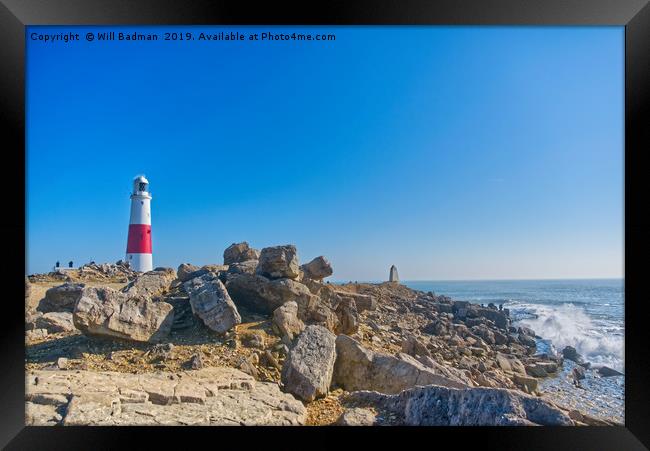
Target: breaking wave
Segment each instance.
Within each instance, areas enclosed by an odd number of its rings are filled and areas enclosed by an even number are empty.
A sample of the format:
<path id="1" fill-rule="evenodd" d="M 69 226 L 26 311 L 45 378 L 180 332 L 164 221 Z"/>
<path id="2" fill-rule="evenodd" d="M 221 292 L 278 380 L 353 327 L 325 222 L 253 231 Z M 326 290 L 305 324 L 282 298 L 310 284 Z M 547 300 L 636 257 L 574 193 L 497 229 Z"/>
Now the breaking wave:
<path id="1" fill-rule="evenodd" d="M 573 346 L 584 358 L 595 366 L 604 365 L 624 372 L 624 331 L 622 325 L 607 319 L 595 319 L 589 316 L 583 307 L 569 303 L 558 305 L 544 305 L 509 301 L 506 306 L 511 309 L 511 315 L 518 325 L 524 325 L 533 329 L 537 335 L 551 342 L 554 348 L 561 351 L 565 346 Z"/>

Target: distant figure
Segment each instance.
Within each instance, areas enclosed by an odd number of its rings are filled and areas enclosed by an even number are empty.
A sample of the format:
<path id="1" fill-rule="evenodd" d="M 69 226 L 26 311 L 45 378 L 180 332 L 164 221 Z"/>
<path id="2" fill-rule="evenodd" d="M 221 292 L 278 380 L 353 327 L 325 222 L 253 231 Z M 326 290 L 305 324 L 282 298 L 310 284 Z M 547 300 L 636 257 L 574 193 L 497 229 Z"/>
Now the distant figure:
<path id="1" fill-rule="evenodd" d="M 60 263 L 58 260 L 55 264 L 55 268 L 59 268 L 60 267 Z"/>
<path id="2" fill-rule="evenodd" d="M 70 268 L 74 267 L 73 266 L 73 261 L 69 261 L 68 266 Z"/>
<path id="3" fill-rule="evenodd" d="M 389 282 L 399 283 L 399 278 L 397 269 L 395 265 L 392 265 L 390 269 L 389 276 Z"/>
<path id="4" fill-rule="evenodd" d="M 502 311 L 503 309 L 503 303 L 499 304 L 499 311 Z"/>

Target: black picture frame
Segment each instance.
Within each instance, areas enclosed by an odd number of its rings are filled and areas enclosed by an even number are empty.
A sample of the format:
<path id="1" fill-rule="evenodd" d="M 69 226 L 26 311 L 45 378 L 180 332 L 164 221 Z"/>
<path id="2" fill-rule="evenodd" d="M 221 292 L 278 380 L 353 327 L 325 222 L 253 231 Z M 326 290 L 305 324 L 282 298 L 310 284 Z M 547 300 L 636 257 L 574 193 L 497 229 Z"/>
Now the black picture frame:
<path id="1" fill-rule="evenodd" d="M 222 25 L 251 24 L 312 25 L 376 24 L 487 25 L 616 25 L 625 27 L 625 343 L 626 381 L 625 427 L 502 428 L 347 428 L 344 433 L 388 444 L 391 438 L 405 446 L 480 446 L 495 449 L 546 449 L 637 450 L 650 446 L 649 349 L 644 339 L 648 336 L 645 314 L 644 263 L 649 253 L 647 233 L 650 227 L 644 211 L 644 175 L 648 173 L 643 154 L 648 148 L 648 108 L 650 97 L 650 5 L 645 0 L 471 0 L 449 0 L 432 3 L 422 0 L 379 0 L 288 3 L 284 2 L 133 0 L 0 0 L 0 41 L 2 121 L 6 129 L 3 138 L 4 161 L 11 162 L 4 176 L 5 194 L 2 233 L 12 250 L 0 263 L 11 289 L 3 301 L 1 339 L 0 404 L 3 412 L 0 429 L 0 444 L 9 449 L 104 449 L 129 448 L 138 444 L 152 448 L 175 439 L 190 446 L 220 446 L 227 439 L 237 439 L 239 444 L 264 446 L 273 448 L 306 447 L 340 447 L 348 444 L 339 437 L 340 428 L 299 428 L 289 431 L 278 428 L 254 428 L 255 435 L 243 428 L 103 428 L 86 427 L 54 428 L 24 426 L 24 321 L 19 298 L 24 276 L 26 239 L 25 187 L 25 27 L 31 25 L 129 25 L 201 24 Z"/>

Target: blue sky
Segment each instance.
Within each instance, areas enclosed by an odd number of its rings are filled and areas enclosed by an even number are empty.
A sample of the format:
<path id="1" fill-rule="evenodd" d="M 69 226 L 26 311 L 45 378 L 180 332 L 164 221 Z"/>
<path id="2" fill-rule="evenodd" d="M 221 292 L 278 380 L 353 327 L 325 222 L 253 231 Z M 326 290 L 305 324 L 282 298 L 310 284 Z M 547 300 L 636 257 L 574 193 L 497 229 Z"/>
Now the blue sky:
<path id="1" fill-rule="evenodd" d="M 624 31 L 622 27 L 181 27 L 150 28 L 110 27 L 114 31 L 284 31 L 336 33 L 335 42 L 96 42 L 45 43 L 28 39 L 31 32 L 49 33 L 103 31 L 96 27 L 30 27 L 27 42 L 27 273 L 48 271 L 57 260 L 113 262 L 125 256 L 131 179 L 141 172 L 151 181 L 154 266 L 220 263 L 225 246 L 245 240 L 255 247 L 296 243 L 302 262 L 323 254 L 334 264 L 334 280 L 383 280 L 394 263 L 404 280 L 619 277 L 623 274 Z"/>

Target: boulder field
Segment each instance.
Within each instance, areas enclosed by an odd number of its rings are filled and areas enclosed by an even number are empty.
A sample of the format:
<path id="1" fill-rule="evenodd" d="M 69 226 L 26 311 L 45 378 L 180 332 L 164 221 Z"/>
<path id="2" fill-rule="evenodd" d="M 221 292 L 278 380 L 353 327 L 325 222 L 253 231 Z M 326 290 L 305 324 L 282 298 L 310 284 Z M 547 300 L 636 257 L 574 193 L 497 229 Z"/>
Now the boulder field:
<path id="1" fill-rule="evenodd" d="M 338 285 L 323 281 L 334 273 L 331 263 L 321 255 L 301 265 L 296 247 L 290 244 L 257 249 L 244 242 L 231 244 L 223 253 L 223 264 L 198 266 L 183 262 L 177 269 L 159 268 L 143 274 L 130 272 L 126 265 L 86 265 L 77 277 L 68 272 L 65 283 L 48 288 L 33 310 L 26 309 L 27 375 L 26 424 L 41 425 L 224 425 L 228 424 L 273 425 L 328 424 L 349 425 L 563 425 L 600 424 L 604 421 L 555 405 L 551 394 L 540 393 L 538 378 L 555 377 L 565 359 L 583 362 L 575 349 L 565 349 L 564 356 L 536 354 L 536 332 L 512 324 L 508 310 L 492 305 L 484 306 L 407 288 L 395 282 L 377 284 L 353 283 Z M 26 279 L 26 302 L 34 291 L 32 285 L 59 281 L 58 275 L 34 275 Z M 123 277 L 121 288 L 100 285 L 109 277 Z M 618 375 L 606 368 L 600 370 L 603 378 Z M 88 272 L 98 273 L 95 281 Z"/>

